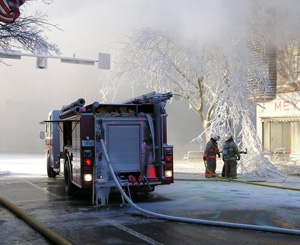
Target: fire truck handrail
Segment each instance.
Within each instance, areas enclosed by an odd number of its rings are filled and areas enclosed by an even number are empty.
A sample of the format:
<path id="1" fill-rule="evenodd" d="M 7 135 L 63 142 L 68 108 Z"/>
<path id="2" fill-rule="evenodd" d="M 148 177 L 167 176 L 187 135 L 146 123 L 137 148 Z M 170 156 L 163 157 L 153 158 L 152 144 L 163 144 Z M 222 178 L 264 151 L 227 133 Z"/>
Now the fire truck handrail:
<path id="1" fill-rule="evenodd" d="M 38 124 L 53 123 L 68 122 L 80 122 L 80 120 L 45 120 L 43 121 L 42 121 Z"/>
<path id="2" fill-rule="evenodd" d="M 154 127 L 152 118 L 150 114 L 145 114 L 146 117 L 148 121 L 151 135 L 152 141 L 152 150 L 153 156 L 154 162 L 156 158 L 155 155 L 155 140 Z"/>

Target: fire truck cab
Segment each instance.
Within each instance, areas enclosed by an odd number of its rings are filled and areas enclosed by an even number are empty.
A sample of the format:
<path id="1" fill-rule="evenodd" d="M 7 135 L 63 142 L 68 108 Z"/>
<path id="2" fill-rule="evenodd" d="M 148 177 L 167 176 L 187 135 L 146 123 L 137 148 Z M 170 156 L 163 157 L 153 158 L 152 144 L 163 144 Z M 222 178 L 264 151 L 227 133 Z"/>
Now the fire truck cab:
<path id="1" fill-rule="evenodd" d="M 47 173 L 49 177 L 54 177 L 58 174 L 59 166 L 58 158 L 57 157 L 60 153 L 60 146 L 59 142 L 60 136 L 60 131 L 59 126 L 57 120 L 59 120 L 59 114 L 62 112 L 59 110 L 55 110 L 48 113 L 48 120 L 54 122 L 52 123 L 47 123 L 46 126 L 46 135 L 43 137 L 46 137 L 46 150 L 45 148 L 46 155 L 47 169 Z"/>
<path id="2" fill-rule="evenodd" d="M 46 124 L 46 153 L 48 176 L 53 178 L 58 174 L 63 175 L 65 180 L 65 190 L 71 195 L 76 187 L 87 190 L 92 190 L 95 196 L 99 190 L 116 187 L 104 156 L 104 150 L 100 141 L 103 140 L 113 169 L 121 185 L 125 188 L 129 187 L 135 191 L 153 191 L 155 186 L 173 183 L 173 146 L 167 143 L 167 125 L 166 102 L 172 97 L 172 93 L 159 93 L 153 92 L 116 104 L 101 104 L 97 102 L 84 106 L 86 102 L 82 98 L 62 108 L 60 111 L 56 110 L 49 113 L 48 120 L 41 122 Z"/>

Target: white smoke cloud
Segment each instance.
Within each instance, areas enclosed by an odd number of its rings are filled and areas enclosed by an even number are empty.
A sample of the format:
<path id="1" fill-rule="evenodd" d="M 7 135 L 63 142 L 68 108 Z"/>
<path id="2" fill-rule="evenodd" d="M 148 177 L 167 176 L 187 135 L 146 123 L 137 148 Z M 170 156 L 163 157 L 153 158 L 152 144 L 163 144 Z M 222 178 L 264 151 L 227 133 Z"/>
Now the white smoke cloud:
<path id="1" fill-rule="evenodd" d="M 58 25 L 63 31 L 52 29 L 47 35 L 51 42 L 57 43 L 63 55 L 72 57 L 75 52 L 76 57 L 97 59 L 97 52 L 103 52 L 109 53 L 114 44 L 110 40 L 130 34 L 132 30 L 144 27 L 152 27 L 180 37 L 184 40 L 198 42 L 214 42 L 220 44 L 224 43 L 224 36 L 240 37 L 244 32 L 245 14 L 252 0 L 131 0 L 100 0 L 78 1 L 64 0 L 62 1 L 54 1 L 49 5 L 42 4 L 41 1 L 32 1 L 22 6 L 22 16 L 26 16 L 38 10 L 47 14 L 50 22 Z M 0 65 L 1 78 L 0 107 L 2 114 L 0 122 L 0 150 L 42 152 L 44 145 L 38 138 L 38 133 L 43 128 L 38 123 L 46 118 L 49 110 L 58 109 L 63 105 L 71 102 L 80 97 L 85 97 L 89 103 L 99 99 L 99 77 L 104 71 L 91 67 L 61 64 L 57 61 L 48 61 L 48 70 L 36 70 L 34 58 L 22 58 L 22 61 L 6 61 L 13 66 Z M 277 10 L 285 9 L 287 13 L 293 12 L 293 16 L 299 17 L 299 0 L 279 0 L 266 2 L 275 6 Z M 187 111 L 187 117 L 191 117 L 192 111 Z M 189 135 L 186 141 L 188 142 L 193 136 Z M 200 127 L 195 123 L 196 130 Z"/>

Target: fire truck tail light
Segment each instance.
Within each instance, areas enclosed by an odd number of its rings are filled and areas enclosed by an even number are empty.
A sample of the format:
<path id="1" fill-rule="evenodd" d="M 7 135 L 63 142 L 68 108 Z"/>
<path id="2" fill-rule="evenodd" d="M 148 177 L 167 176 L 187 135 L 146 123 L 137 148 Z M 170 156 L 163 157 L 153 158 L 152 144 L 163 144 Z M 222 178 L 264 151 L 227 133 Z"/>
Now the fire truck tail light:
<path id="1" fill-rule="evenodd" d="M 165 177 L 167 177 L 171 178 L 173 174 L 172 175 L 172 170 L 166 170 L 165 173 Z"/>
<path id="2" fill-rule="evenodd" d="M 172 163 L 172 157 L 170 156 L 166 156 L 165 158 L 165 162 L 168 163 Z"/>
<path id="3" fill-rule="evenodd" d="M 84 163 L 86 166 L 91 166 L 92 164 L 92 160 L 90 159 L 86 159 L 85 158 Z"/>
<path id="4" fill-rule="evenodd" d="M 164 159 L 166 163 L 173 163 L 173 149 L 168 147 L 169 148 L 164 148 Z"/>
<path id="5" fill-rule="evenodd" d="M 134 176 L 130 175 L 128 178 L 128 181 L 131 182 L 136 182 L 136 178 Z"/>
<path id="6" fill-rule="evenodd" d="M 92 174 L 84 174 L 84 181 L 87 182 L 93 181 L 92 180 Z"/>

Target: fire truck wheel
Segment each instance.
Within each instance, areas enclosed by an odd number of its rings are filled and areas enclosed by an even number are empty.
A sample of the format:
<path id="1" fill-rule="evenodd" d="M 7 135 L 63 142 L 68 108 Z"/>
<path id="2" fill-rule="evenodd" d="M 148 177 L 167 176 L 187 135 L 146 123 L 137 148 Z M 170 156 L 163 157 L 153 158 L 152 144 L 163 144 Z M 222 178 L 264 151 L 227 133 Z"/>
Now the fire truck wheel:
<path id="1" fill-rule="evenodd" d="M 69 161 L 66 161 L 65 163 L 64 172 L 65 188 L 65 190 L 68 195 L 72 195 L 74 191 L 74 185 L 72 184 L 71 177 L 71 173 Z"/>
<path id="2" fill-rule="evenodd" d="M 54 168 L 52 168 L 50 163 L 51 163 L 50 155 L 48 153 L 47 155 L 47 173 L 48 177 L 52 178 L 55 177 L 56 177 L 57 173 L 52 169 Z"/>

